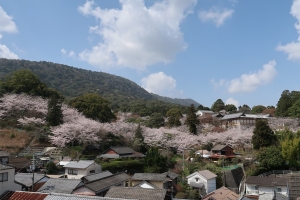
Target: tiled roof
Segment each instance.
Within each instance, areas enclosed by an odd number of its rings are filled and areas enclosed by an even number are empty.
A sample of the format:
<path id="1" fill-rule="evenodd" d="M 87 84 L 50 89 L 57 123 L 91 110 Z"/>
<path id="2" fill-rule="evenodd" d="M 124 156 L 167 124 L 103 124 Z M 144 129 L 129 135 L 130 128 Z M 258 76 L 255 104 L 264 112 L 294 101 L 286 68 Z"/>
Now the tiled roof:
<path id="1" fill-rule="evenodd" d="M 0 164 L 0 170 L 13 169 L 13 167 L 11 166 Z"/>
<path id="2" fill-rule="evenodd" d="M 71 161 L 67 164 L 63 166 L 66 168 L 73 168 L 80 169 L 84 169 L 91 165 L 91 164 L 96 163 L 92 160 L 81 160 L 77 161 Z"/>
<path id="3" fill-rule="evenodd" d="M 15 158 L 11 157 L 9 159 L 9 164 L 13 166 L 18 169 L 27 168 L 29 168 L 31 164 L 31 161 L 28 159 L 23 157 L 19 157 Z"/>
<path id="4" fill-rule="evenodd" d="M 254 184 L 258 186 L 274 187 L 275 186 L 287 186 L 287 180 L 285 178 L 273 177 L 264 177 L 254 176 L 250 176 L 246 179 L 245 183 L 248 184 Z"/>
<path id="5" fill-rule="evenodd" d="M 95 199 L 104 200 L 126 200 L 128 199 L 120 198 L 110 198 L 106 197 L 92 196 L 75 195 L 73 194 L 63 194 L 51 193 L 53 194 L 49 194 L 45 199 L 46 200 L 91 200 Z"/>
<path id="6" fill-rule="evenodd" d="M 118 174 L 103 178 L 103 179 L 93 181 L 85 184 L 85 187 L 87 187 L 97 193 L 97 192 L 101 192 L 105 190 L 107 190 L 112 186 L 118 185 L 122 183 L 130 178 L 131 177 L 124 173 L 120 173 L 122 174 Z"/>
<path id="7" fill-rule="evenodd" d="M 70 194 L 81 182 L 81 180 L 79 179 L 69 179 L 60 178 L 56 179 L 49 179 L 42 187 L 37 190 L 37 192 L 50 193 L 59 193 Z"/>
<path id="8" fill-rule="evenodd" d="M 203 200 L 215 199 L 220 200 L 228 200 L 228 199 L 232 200 L 236 200 L 240 198 L 238 194 L 237 194 L 225 187 L 222 187 L 210 193 L 203 197 Z"/>
<path id="9" fill-rule="evenodd" d="M 31 187 L 32 185 L 32 175 L 33 177 L 32 173 L 17 173 L 15 176 L 15 181 L 24 185 L 27 187 Z M 46 176 L 43 174 L 34 174 L 34 183 L 38 182 L 40 180 Z"/>
<path id="10" fill-rule="evenodd" d="M 244 115 L 243 113 L 237 113 L 233 114 L 226 115 L 220 120 L 225 120 L 229 119 L 238 118 Z"/>
<path id="11" fill-rule="evenodd" d="M 164 200 L 166 194 L 166 190 L 162 189 L 149 189 L 133 187 L 111 187 L 107 193 L 106 193 L 105 197 L 118 198 L 134 199 L 147 200 Z"/>
<path id="12" fill-rule="evenodd" d="M 169 171 L 170 172 L 161 173 L 168 176 L 172 179 L 174 179 L 178 177 L 178 174 L 174 173 Z"/>
<path id="13" fill-rule="evenodd" d="M 117 153 L 120 154 L 125 154 L 134 153 L 134 149 L 133 151 L 132 149 L 128 147 L 118 146 L 113 146 L 109 148 L 113 150 Z"/>
<path id="14" fill-rule="evenodd" d="M 208 180 L 209 179 L 211 179 L 217 177 L 217 175 L 213 173 L 208 170 L 204 170 L 197 172 L 200 174 Z"/>
<path id="15" fill-rule="evenodd" d="M 0 150 L 0 157 L 8 157 L 10 154 L 9 153 L 2 150 Z"/>
<path id="16" fill-rule="evenodd" d="M 144 181 L 142 180 L 155 181 L 164 181 L 166 178 L 166 174 L 152 173 L 135 173 L 132 177 L 131 179 L 134 180 L 139 180 Z"/>
<path id="17" fill-rule="evenodd" d="M 30 192 L 18 191 L 12 192 L 14 191 L 5 191 L 0 197 L 1 200 L 44 200 L 45 198 L 48 194 Z"/>
<path id="18" fill-rule="evenodd" d="M 212 150 L 217 151 L 218 151 L 223 149 L 228 145 L 218 145 L 214 146 L 211 150 L 214 151 Z"/>
<path id="19" fill-rule="evenodd" d="M 89 182 L 96 180 L 97 180 L 113 175 L 112 173 L 107 170 L 99 173 L 97 173 L 93 174 L 82 177 L 83 178 L 84 178 Z"/>

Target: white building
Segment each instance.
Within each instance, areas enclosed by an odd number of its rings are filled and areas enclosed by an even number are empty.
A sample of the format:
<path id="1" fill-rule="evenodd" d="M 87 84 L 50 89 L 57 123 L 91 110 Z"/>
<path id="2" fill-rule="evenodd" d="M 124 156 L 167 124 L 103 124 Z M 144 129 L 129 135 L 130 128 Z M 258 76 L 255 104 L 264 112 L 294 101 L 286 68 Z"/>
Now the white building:
<path id="1" fill-rule="evenodd" d="M 22 190 L 22 185 L 15 182 L 15 170 L 13 167 L 5 165 L 0 164 L 0 195 L 6 191 L 7 190 L 13 191 Z"/>
<path id="2" fill-rule="evenodd" d="M 283 195 L 287 197 L 289 196 L 288 190 L 289 192 L 288 184 L 287 180 L 285 178 L 271 177 L 265 177 L 251 176 L 246 179 L 245 184 L 245 188 L 246 196 L 257 196 L 257 197 L 264 194 L 273 193 L 275 192 Z"/>
<path id="3" fill-rule="evenodd" d="M 96 173 L 100 173 L 102 169 L 100 165 L 96 163 L 92 160 L 81 160 L 77 161 L 72 161 L 65 165 L 64 164 L 65 171 L 65 175 L 67 175 L 67 178 L 70 179 L 80 179 L 84 176 L 85 176 Z"/>
<path id="4" fill-rule="evenodd" d="M 194 188 L 198 188 L 201 195 L 204 195 L 216 190 L 216 177 L 218 176 L 208 170 L 203 170 L 201 171 L 195 172 L 186 177 L 189 185 Z"/>

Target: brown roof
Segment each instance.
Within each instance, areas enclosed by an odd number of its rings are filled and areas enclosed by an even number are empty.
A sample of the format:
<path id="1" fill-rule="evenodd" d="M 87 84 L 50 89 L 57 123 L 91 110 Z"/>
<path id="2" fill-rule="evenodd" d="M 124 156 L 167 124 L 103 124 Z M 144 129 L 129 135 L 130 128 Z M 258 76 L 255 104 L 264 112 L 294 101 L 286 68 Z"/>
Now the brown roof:
<path id="1" fill-rule="evenodd" d="M 211 179 L 217 177 L 217 175 L 213 173 L 208 170 L 204 170 L 197 172 L 207 179 Z"/>
<path id="2" fill-rule="evenodd" d="M 222 150 L 227 146 L 231 148 L 230 146 L 226 145 L 217 145 L 215 146 L 210 150 L 214 151 L 218 151 Z"/>
<path id="3" fill-rule="evenodd" d="M 31 164 L 31 161 L 26 158 L 22 157 L 12 158 L 13 157 L 9 158 L 9 164 L 13 166 L 18 169 L 27 168 L 29 168 Z"/>
<path id="4" fill-rule="evenodd" d="M 16 192 L 10 191 L 5 191 L 0 197 L 1 200 L 19 200 L 23 199 L 24 200 L 43 200 L 49 195 L 47 194 L 39 193 L 35 193 L 20 191 L 14 191 Z"/>
<path id="5" fill-rule="evenodd" d="M 105 196 L 105 197 L 116 198 L 134 199 L 149 200 L 164 200 L 166 194 L 166 190 L 162 189 L 149 189 L 134 187 L 111 187 Z"/>
<path id="6" fill-rule="evenodd" d="M 203 200 L 226 200 L 230 199 L 231 200 L 235 200 L 239 199 L 239 195 L 237 194 L 225 187 L 222 187 L 210 193 L 203 197 Z"/>
<path id="7" fill-rule="evenodd" d="M 285 178 L 271 177 L 263 177 L 255 176 L 251 176 L 247 178 L 245 183 L 248 184 L 253 184 L 259 186 L 265 186 L 269 187 L 278 186 L 287 186 L 287 180 Z"/>

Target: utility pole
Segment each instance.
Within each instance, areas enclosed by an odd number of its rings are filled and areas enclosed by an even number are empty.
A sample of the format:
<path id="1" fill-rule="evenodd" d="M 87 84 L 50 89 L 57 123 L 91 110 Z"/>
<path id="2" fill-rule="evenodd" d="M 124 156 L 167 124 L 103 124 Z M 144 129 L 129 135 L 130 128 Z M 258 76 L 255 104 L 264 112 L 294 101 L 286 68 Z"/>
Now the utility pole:
<path id="1" fill-rule="evenodd" d="M 32 192 L 34 192 L 34 177 L 35 163 L 35 156 L 34 158 L 35 154 L 33 153 L 32 167 Z"/>

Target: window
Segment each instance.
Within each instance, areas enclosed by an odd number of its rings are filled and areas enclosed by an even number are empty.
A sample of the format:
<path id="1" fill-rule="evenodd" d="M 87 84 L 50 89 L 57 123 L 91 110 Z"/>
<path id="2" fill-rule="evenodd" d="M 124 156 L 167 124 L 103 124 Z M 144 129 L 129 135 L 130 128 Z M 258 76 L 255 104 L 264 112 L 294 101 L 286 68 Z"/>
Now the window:
<path id="1" fill-rule="evenodd" d="M 73 169 L 68 169 L 68 174 L 75 175 L 79 174 L 78 173 L 78 171 Z"/>
<path id="2" fill-rule="evenodd" d="M 95 170 L 90 170 L 90 173 L 95 173 Z"/>
<path id="3" fill-rule="evenodd" d="M 195 178 L 196 182 L 200 181 L 199 180 L 199 178 Z"/>
<path id="4" fill-rule="evenodd" d="M 277 188 L 277 192 L 282 192 L 282 189 L 281 188 Z"/>
<path id="5" fill-rule="evenodd" d="M 0 182 L 8 181 L 8 172 L 4 172 L 6 173 L 0 173 Z"/>
<path id="6" fill-rule="evenodd" d="M 256 190 L 258 190 L 259 189 L 257 185 L 255 185 L 254 188 Z"/>

